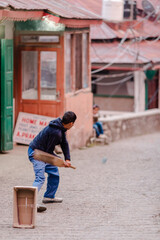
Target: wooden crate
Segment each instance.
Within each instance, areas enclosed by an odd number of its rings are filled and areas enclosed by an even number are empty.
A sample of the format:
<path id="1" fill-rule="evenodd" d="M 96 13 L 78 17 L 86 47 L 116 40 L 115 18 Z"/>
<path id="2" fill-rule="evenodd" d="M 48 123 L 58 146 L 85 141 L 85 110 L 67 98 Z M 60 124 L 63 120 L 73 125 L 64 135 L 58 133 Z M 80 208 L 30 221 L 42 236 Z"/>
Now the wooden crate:
<path id="1" fill-rule="evenodd" d="M 13 227 L 18 228 L 34 228 L 36 223 L 37 204 L 37 189 L 36 187 L 24 186 L 15 186 L 13 190 Z"/>

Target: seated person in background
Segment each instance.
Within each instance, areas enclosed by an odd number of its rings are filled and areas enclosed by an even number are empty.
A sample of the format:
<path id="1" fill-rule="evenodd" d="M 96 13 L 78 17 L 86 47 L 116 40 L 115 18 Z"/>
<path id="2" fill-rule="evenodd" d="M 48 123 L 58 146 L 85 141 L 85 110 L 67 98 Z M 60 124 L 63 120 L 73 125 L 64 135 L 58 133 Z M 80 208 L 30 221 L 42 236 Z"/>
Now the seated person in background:
<path id="1" fill-rule="evenodd" d="M 100 109 L 98 105 L 94 104 L 96 105 L 93 105 L 93 128 L 95 129 L 96 133 L 96 137 L 104 138 L 106 136 L 102 133 L 104 133 L 103 128 L 102 122 L 98 121 L 99 113 L 98 115 L 99 109 Z"/>

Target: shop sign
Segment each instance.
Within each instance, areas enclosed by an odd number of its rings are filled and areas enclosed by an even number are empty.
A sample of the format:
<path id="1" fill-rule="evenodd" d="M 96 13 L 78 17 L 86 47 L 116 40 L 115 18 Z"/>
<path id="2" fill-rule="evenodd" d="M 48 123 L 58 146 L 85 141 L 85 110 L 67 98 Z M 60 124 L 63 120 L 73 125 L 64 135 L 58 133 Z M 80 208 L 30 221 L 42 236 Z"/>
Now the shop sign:
<path id="1" fill-rule="evenodd" d="M 55 118 L 53 118 L 40 115 L 32 114 L 21 112 L 20 112 L 18 116 L 17 122 L 16 125 L 14 132 L 13 139 L 14 142 L 28 145 L 41 130 L 48 125 L 49 122 Z"/>

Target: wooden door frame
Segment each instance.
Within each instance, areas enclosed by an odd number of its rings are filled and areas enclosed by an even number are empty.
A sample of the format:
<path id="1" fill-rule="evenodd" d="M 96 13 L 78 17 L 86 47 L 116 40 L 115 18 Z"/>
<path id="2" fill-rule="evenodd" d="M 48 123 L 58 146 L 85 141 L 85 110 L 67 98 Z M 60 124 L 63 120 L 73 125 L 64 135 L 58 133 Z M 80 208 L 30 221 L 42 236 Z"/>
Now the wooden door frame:
<path id="1" fill-rule="evenodd" d="M 63 55 L 62 53 L 62 49 L 60 48 L 55 47 L 39 46 L 19 46 L 18 51 L 19 52 L 18 55 L 19 55 L 18 60 L 19 71 L 18 72 L 18 80 L 19 92 L 17 102 L 18 100 L 19 106 L 17 110 L 18 112 L 23 111 L 22 106 L 23 103 L 37 103 L 38 107 L 38 111 L 39 113 L 40 104 L 43 103 L 50 105 L 59 105 L 60 109 L 61 107 L 61 103 L 63 100 L 63 88 L 61 85 L 60 79 L 64 79 L 62 76 L 62 75 L 64 71 L 61 71 L 60 60 L 61 60 Z M 41 71 L 40 62 L 40 52 L 43 51 L 52 51 L 57 53 L 57 76 L 56 89 L 57 93 L 58 91 L 60 92 L 60 96 L 58 100 L 40 100 L 40 69 Z M 38 53 L 38 99 L 22 99 L 22 57 L 21 52 L 24 51 L 37 51 Z"/>
<path id="2" fill-rule="evenodd" d="M 158 87 L 159 89 L 158 85 L 159 87 L 159 73 L 157 70 L 157 72 L 153 78 L 149 80 L 150 79 L 146 79 L 145 82 L 145 108 L 146 110 L 155 108 L 159 108 L 159 92 Z M 151 93 L 150 88 L 151 85 L 156 85 L 158 86 L 154 87 L 158 89 L 152 94 L 151 98 L 149 98 L 150 96 L 149 94 Z M 154 103 L 152 106 L 152 101 L 150 100 L 154 100 L 153 103 Z M 157 85 L 156 83 L 157 81 Z M 154 99 L 155 97 L 155 101 Z"/>

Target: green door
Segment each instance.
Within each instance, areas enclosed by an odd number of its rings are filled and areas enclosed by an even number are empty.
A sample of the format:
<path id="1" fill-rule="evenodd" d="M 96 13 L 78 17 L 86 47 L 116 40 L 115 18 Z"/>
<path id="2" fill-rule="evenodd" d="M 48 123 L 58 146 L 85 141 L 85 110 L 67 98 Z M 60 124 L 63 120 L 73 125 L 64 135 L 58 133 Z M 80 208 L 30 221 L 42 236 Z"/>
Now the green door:
<path id="1" fill-rule="evenodd" d="M 0 81 L 0 151 L 5 151 L 13 149 L 13 40 L 7 40 L 4 39 L 0 40 L 0 55 L 1 63 L 0 68 L 1 72 Z"/>

